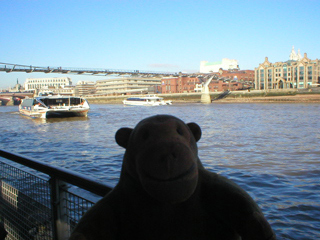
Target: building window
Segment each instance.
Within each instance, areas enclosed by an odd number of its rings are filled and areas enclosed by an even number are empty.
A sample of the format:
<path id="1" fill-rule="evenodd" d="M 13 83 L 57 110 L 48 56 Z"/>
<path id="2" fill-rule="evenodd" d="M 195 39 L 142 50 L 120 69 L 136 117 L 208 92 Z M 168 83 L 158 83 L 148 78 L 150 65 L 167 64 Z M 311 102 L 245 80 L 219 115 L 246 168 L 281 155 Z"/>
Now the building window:
<path id="1" fill-rule="evenodd" d="M 304 67 L 302 66 L 303 67 L 299 67 L 299 74 L 302 75 L 304 74 Z"/>

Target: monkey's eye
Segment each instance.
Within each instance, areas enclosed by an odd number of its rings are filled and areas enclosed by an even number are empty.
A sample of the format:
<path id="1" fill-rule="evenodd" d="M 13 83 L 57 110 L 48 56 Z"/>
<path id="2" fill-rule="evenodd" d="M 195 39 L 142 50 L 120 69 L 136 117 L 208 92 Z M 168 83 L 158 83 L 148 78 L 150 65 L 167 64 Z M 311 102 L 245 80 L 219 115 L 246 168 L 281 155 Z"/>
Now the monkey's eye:
<path id="1" fill-rule="evenodd" d="M 178 126 L 177 130 L 176 130 L 179 135 L 183 136 L 183 132 L 181 128 L 179 127 Z"/>

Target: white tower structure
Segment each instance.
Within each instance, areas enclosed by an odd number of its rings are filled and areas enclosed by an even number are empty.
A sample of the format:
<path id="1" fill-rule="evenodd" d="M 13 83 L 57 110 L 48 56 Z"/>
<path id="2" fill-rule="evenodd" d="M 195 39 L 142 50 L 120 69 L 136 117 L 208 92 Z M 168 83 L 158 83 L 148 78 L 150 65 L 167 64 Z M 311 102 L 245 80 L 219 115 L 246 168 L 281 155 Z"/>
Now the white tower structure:
<path id="1" fill-rule="evenodd" d="M 205 84 L 203 85 L 201 97 L 201 103 L 211 103 L 211 100 L 209 90 L 209 85 L 213 78 L 213 75 L 211 78 L 207 80 Z"/>
<path id="2" fill-rule="evenodd" d="M 292 46 L 292 50 L 289 57 L 289 60 L 300 61 L 302 58 L 300 51 L 300 49 L 298 49 L 298 54 L 295 52 L 294 47 L 294 46 Z"/>
<path id="3" fill-rule="evenodd" d="M 238 60 L 233 59 L 223 58 L 222 61 L 213 62 L 203 61 L 200 62 L 200 73 L 207 73 L 214 72 L 218 72 L 220 68 L 224 69 L 225 70 L 234 69 L 238 69 Z"/>

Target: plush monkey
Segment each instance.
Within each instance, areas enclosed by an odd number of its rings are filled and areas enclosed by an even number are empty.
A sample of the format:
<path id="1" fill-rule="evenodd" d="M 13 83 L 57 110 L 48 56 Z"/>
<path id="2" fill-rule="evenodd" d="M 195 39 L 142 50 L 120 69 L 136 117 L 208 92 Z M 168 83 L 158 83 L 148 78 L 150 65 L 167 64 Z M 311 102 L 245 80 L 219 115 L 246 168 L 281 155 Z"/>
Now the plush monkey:
<path id="1" fill-rule="evenodd" d="M 233 182 L 224 177 L 205 169 L 198 158 L 198 150 L 196 142 L 201 138 L 201 128 L 195 123 L 186 124 L 181 120 L 171 115 L 157 115 L 145 119 L 138 123 L 134 129 L 128 128 L 120 128 L 115 135 L 116 142 L 122 147 L 126 149 L 119 182 L 111 192 L 93 206 L 82 218 L 75 229 L 70 239 L 75 240 L 123 239 L 156 240 L 185 240 L 192 239 L 199 240 L 203 239 L 232 240 L 238 239 L 247 240 L 275 240 L 275 235 L 260 209 L 251 197 L 241 188 Z"/>

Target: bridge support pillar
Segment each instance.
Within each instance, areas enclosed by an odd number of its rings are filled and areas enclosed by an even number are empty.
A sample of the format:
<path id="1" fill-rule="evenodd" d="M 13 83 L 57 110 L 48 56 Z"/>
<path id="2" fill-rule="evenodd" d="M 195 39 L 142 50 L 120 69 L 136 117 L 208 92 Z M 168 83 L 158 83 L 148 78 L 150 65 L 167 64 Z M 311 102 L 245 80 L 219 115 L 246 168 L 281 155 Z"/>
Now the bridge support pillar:
<path id="1" fill-rule="evenodd" d="M 8 101 L 6 105 L 9 106 L 13 106 L 14 104 L 14 99 L 12 96 L 9 101 Z"/>
<path id="2" fill-rule="evenodd" d="M 205 103 L 206 104 L 211 103 L 211 99 L 208 86 L 204 86 L 202 91 L 201 98 L 201 103 Z"/>

